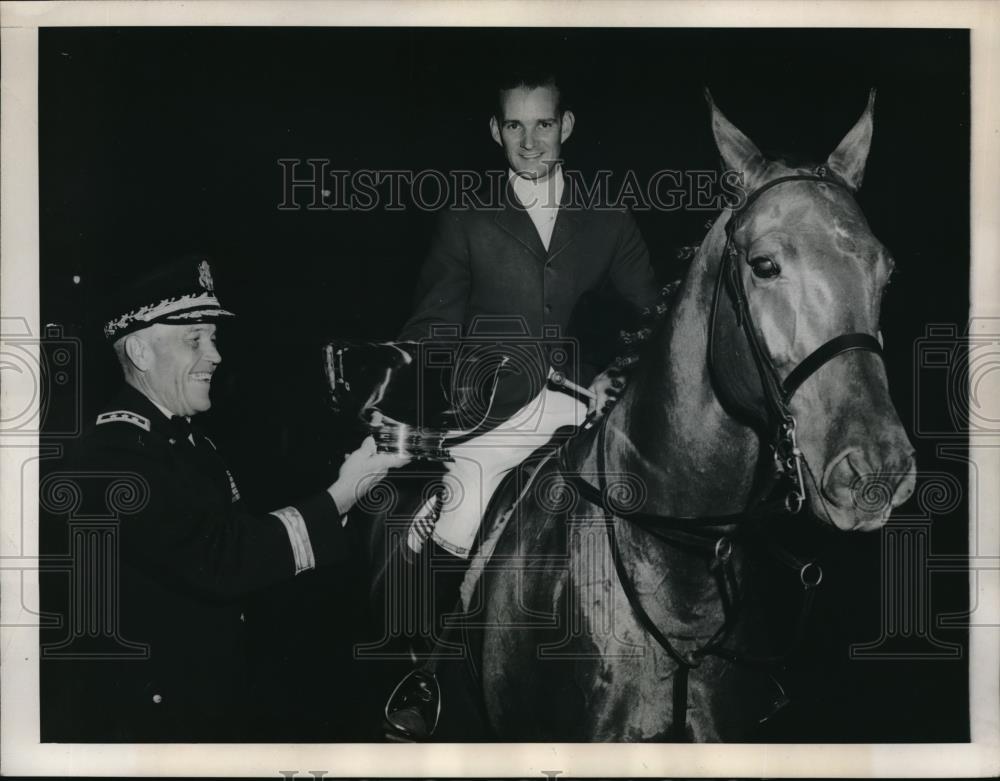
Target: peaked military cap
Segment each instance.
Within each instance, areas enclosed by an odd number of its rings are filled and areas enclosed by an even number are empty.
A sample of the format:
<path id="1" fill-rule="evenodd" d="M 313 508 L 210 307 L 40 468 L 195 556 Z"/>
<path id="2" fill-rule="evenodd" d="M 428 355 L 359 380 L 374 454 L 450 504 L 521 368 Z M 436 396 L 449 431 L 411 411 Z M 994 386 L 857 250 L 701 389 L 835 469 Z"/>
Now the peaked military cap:
<path id="1" fill-rule="evenodd" d="M 110 318 L 104 324 L 104 334 L 109 341 L 114 341 L 125 335 L 157 323 L 190 324 L 210 322 L 235 315 L 222 307 L 215 292 L 209 260 L 202 255 L 186 255 L 161 266 L 123 287 L 114 297 L 109 309 Z"/>

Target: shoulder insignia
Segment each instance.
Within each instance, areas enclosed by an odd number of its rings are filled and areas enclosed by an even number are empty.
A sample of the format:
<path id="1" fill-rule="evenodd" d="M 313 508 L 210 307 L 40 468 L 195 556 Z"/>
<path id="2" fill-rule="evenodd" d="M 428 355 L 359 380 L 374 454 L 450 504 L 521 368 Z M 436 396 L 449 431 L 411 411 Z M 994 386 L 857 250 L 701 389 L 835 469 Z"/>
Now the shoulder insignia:
<path id="1" fill-rule="evenodd" d="M 124 410 L 117 410 L 99 414 L 96 420 L 96 425 L 101 425 L 110 423 L 121 422 L 130 423 L 147 431 L 150 431 L 150 422 L 146 417 L 130 411 Z"/>

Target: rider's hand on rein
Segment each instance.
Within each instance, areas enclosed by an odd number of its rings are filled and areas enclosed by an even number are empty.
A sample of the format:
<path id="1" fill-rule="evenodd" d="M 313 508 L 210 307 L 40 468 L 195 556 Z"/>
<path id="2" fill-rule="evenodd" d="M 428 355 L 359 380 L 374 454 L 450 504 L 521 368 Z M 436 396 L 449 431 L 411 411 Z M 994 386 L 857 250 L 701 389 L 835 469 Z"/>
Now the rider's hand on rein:
<path id="1" fill-rule="evenodd" d="M 592 415 L 597 419 L 610 410 L 613 405 L 618 399 L 625 386 L 625 379 L 622 373 L 612 367 L 596 376 L 589 389 L 594 395 L 588 401 L 588 413 Z"/>

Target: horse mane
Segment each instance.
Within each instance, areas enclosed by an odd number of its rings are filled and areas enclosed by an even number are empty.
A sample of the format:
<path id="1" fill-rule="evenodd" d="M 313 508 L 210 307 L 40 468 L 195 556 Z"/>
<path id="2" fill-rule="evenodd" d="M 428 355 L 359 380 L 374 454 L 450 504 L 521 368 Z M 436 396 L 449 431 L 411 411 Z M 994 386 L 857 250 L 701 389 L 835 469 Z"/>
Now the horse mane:
<path id="1" fill-rule="evenodd" d="M 642 310 L 639 315 L 638 323 L 635 329 L 618 331 L 618 353 L 614 359 L 613 366 L 621 371 L 629 371 L 638 364 L 645 348 L 667 314 L 672 308 L 683 280 L 683 276 L 677 278 L 661 287 L 657 304 Z M 695 256 L 701 244 L 681 246 L 675 253 L 675 258 L 682 263 L 689 264 Z"/>

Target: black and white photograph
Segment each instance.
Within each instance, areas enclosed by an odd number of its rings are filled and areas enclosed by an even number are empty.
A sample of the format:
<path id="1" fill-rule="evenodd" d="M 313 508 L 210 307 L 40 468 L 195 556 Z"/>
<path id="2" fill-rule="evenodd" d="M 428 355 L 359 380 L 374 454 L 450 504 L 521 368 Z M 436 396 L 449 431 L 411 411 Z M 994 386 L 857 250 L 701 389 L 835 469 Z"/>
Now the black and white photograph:
<path id="1" fill-rule="evenodd" d="M 913 19 L 850 3 L 701 4 L 489 3 L 473 6 L 277 4 L 78 4 L 76 10 L 4 3 L 3 287 L 3 757 L 5 772 L 314 775 L 990 775 L 997 772 L 997 485 L 998 459 L 997 118 L 994 105 L 999 7 L 986 3 L 909 4 Z"/>

